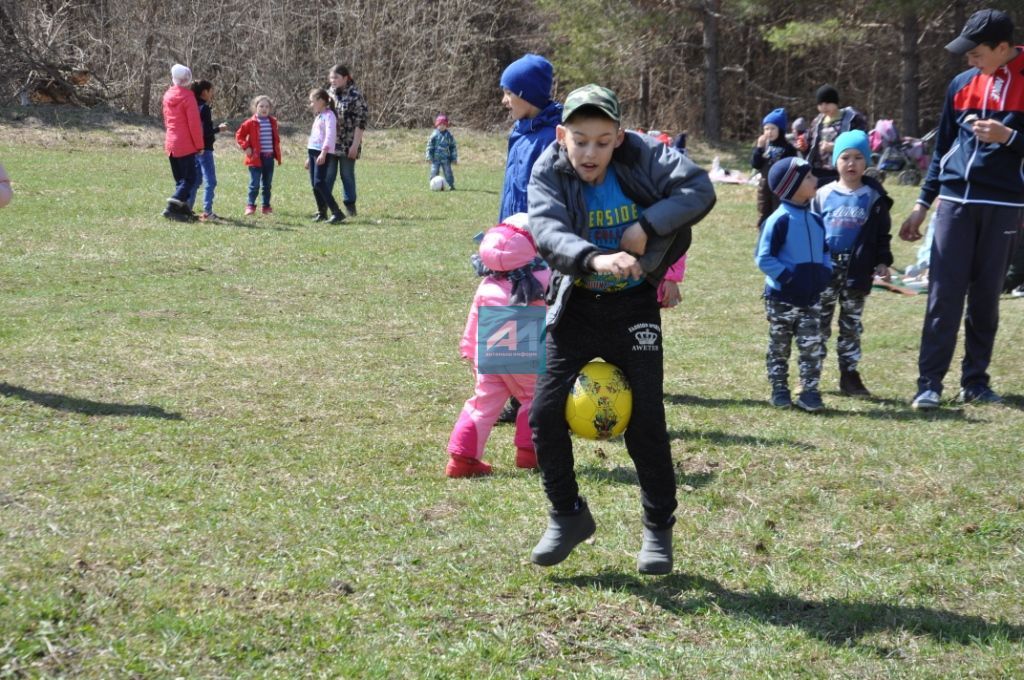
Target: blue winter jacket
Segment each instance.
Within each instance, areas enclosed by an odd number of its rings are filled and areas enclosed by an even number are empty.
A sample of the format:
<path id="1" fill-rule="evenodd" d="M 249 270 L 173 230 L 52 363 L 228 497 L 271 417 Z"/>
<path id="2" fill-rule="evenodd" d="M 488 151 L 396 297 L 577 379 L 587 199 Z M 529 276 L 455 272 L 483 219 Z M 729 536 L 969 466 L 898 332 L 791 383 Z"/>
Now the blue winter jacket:
<path id="1" fill-rule="evenodd" d="M 562 105 L 553 101 L 535 117 L 531 119 L 521 119 L 516 122 L 509 136 L 507 158 L 499 218 L 499 223 L 508 216 L 528 210 L 527 189 L 534 163 L 547 146 L 555 140 L 555 127 L 561 123 Z"/>
<path id="2" fill-rule="evenodd" d="M 765 274 L 765 296 L 800 307 L 812 306 L 819 301 L 820 294 L 830 282 L 832 266 L 825 239 L 825 228 L 819 217 L 811 212 L 807 205 L 799 205 L 783 200 L 778 208 L 765 222 L 761 232 L 755 257 L 756 264 Z"/>

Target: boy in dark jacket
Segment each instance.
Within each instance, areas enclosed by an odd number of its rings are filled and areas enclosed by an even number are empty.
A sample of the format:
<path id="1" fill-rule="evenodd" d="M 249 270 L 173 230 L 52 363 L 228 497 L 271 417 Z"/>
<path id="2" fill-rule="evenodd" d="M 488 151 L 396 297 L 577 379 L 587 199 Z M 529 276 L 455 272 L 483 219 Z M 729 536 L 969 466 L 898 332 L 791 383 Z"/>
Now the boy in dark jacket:
<path id="1" fill-rule="evenodd" d="M 810 209 L 823 220 L 826 232 L 826 242 L 831 256 L 832 276 L 830 284 L 821 295 L 822 318 L 821 323 L 823 358 L 831 331 L 831 325 L 837 302 L 839 306 L 837 348 L 841 393 L 848 396 L 870 396 L 857 370 L 860 361 L 863 309 L 875 275 L 888 279 L 893 258 L 890 248 L 890 212 L 892 201 L 879 183 L 864 176 L 870 156 L 868 137 L 862 130 L 844 132 L 835 141 L 832 161 L 839 174 L 839 179 L 819 189 Z"/>
<path id="2" fill-rule="evenodd" d="M 768 185 L 768 174 L 772 166 L 782 158 L 798 156 L 797 150 L 786 137 L 787 119 L 785 109 L 777 108 L 765 116 L 762 122 L 762 133 L 757 140 L 752 153 L 751 166 L 760 173 L 761 177 L 758 188 L 757 200 L 758 218 L 758 229 L 778 206 L 779 200 Z"/>
<path id="3" fill-rule="evenodd" d="M 674 149 L 646 135 L 623 132 L 617 96 L 603 87 L 588 85 L 569 93 L 554 143 L 537 159 L 529 186 L 529 226 L 542 257 L 555 272 L 548 289 L 546 373 L 539 377 L 530 419 L 539 466 L 551 509 L 547 530 L 531 554 L 532 562 L 545 567 L 559 563 L 596 530 L 593 518 L 577 486 L 569 427 L 564 416 L 566 399 L 579 370 L 597 356 L 619 367 L 626 375 L 633 393 L 633 410 L 624 441 L 638 473 L 643 511 L 643 539 L 636 566 L 642 574 L 666 574 L 672 570 L 672 529 L 676 504 L 675 477 L 664 414 L 662 339 L 657 287 L 666 270 L 689 248 L 691 226 L 709 212 L 716 199 L 708 174 Z"/>
<path id="4" fill-rule="evenodd" d="M 966 297 L 965 346 L 959 400 L 965 403 L 997 403 L 1003 400 L 990 388 L 988 370 L 999 320 L 998 305 L 1007 258 L 1024 209 L 1024 69 L 1024 47 L 1014 46 L 1012 20 L 999 10 L 981 10 L 970 17 L 959 37 L 945 47 L 954 54 L 966 55 L 971 68 L 955 77 L 949 87 L 939 125 L 932 162 L 915 207 L 900 229 L 901 239 L 919 240 L 926 213 L 937 196 L 941 200 L 935 216 L 929 275 L 929 293 L 918 361 L 919 377 L 912 408 L 927 410 L 939 407 L 945 377 L 953 357 Z"/>
<path id="5" fill-rule="evenodd" d="M 834 141 L 840 134 L 854 129 L 867 131 L 867 120 L 861 113 L 851 106 L 839 108 L 839 92 L 832 86 L 827 84 L 820 87 L 816 92 L 816 102 L 819 113 L 813 120 L 808 131 L 806 158 L 811 165 L 813 173 L 818 179 L 819 187 L 837 179 L 838 174 L 831 160 L 834 147 Z"/>
<path id="6" fill-rule="evenodd" d="M 756 264 L 765 274 L 765 306 L 769 329 L 769 343 L 766 358 L 767 374 L 772 387 L 770 404 L 782 408 L 793 405 L 788 384 L 788 365 L 792 342 L 796 340 L 799 353 L 799 371 L 802 391 L 796 402 L 797 407 L 811 413 L 823 410 L 819 387 L 823 350 L 820 295 L 829 282 L 832 266 L 825 240 L 825 231 L 820 219 L 809 210 L 809 202 L 814 198 L 817 184 L 809 163 L 799 158 L 787 158 L 775 164 L 769 174 L 769 186 L 781 200 L 780 206 L 766 221 L 762 229 L 755 257 Z"/>

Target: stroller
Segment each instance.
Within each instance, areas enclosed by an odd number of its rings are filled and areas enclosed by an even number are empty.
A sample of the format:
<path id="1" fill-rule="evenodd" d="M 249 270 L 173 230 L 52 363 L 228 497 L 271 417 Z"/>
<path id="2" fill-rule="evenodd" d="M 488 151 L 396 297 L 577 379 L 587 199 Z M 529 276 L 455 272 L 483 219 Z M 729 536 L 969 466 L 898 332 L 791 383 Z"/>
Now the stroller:
<path id="1" fill-rule="evenodd" d="M 869 133 L 869 142 L 872 152 L 872 160 L 875 167 L 872 173 L 880 182 L 884 182 L 887 174 L 895 173 L 899 185 L 919 185 L 928 167 L 930 156 L 926 151 L 926 146 L 935 136 L 937 129 L 930 131 L 924 138 L 901 137 L 891 119 L 880 119 L 873 130 Z"/>

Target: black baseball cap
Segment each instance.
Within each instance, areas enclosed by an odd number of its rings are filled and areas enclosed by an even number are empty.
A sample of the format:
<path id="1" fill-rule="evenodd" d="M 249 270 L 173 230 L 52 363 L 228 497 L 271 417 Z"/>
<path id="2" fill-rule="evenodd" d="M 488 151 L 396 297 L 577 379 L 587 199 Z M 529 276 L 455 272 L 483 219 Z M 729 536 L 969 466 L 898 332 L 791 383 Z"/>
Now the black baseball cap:
<path id="1" fill-rule="evenodd" d="M 958 55 L 962 55 L 983 43 L 999 43 L 1004 42 L 1013 43 L 1013 23 L 1008 14 L 999 10 L 985 9 L 974 13 L 968 20 L 958 37 L 945 46 L 945 50 Z"/>

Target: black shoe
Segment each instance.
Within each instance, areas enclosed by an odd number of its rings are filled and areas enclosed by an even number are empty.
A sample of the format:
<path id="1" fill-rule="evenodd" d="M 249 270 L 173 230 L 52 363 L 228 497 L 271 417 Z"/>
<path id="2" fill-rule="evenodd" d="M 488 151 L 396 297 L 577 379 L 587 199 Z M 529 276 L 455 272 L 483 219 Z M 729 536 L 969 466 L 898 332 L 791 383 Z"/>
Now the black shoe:
<path id="1" fill-rule="evenodd" d="M 637 558 L 637 566 L 639 573 L 650 575 L 663 575 L 671 572 L 673 566 L 672 527 L 656 530 L 643 526 L 642 546 Z"/>
<path id="2" fill-rule="evenodd" d="M 790 390 L 785 385 L 781 385 L 777 386 L 773 386 L 770 401 L 771 406 L 778 408 L 787 408 L 792 406 L 792 400 Z"/>
<path id="3" fill-rule="evenodd" d="M 541 566 L 552 566 L 565 560 L 576 546 L 592 536 L 597 528 L 585 500 L 581 497 L 579 501 L 581 508 L 575 514 L 562 514 L 550 513 L 547 529 L 531 553 L 531 562 Z"/>
<path id="4" fill-rule="evenodd" d="M 520 404 L 513 396 L 506 404 L 499 416 L 497 422 L 502 423 L 512 423 L 516 422 Z"/>
<path id="5" fill-rule="evenodd" d="M 1003 398 L 986 385 L 972 385 L 961 390 L 957 398 L 962 403 L 967 404 L 971 403 L 982 404 L 998 404 L 1003 402 Z"/>
<path id="6" fill-rule="evenodd" d="M 315 213 L 311 218 L 311 222 L 319 222 L 327 220 L 327 216 L 322 213 Z"/>
<path id="7" fill-rule="evenodd" d="M 345 221 L 345 215 L 339 212 L 333 215 L 328 221 L 329 224 L 339 224 Z"/>
<path id="8" fill-rule="evenodd" d="M 162 213 L 163 217 L 172 221 L 185 222 L 189 222 L 190 220 L 188 216 L 181 212 L 174 210 L 169 206 Z"/>
<path id="9" fill-rule="evenodd" d="M 858 371 L 853 370 L 849 371 L 842 371 L 840 376 L 839 387 L 841 393 L 846 396 L 859 397 L 866 397 L 870 396 L 870 392 L 864 385 Z"/>
<path id="10" fill-rule="evenodd" d="M 344 206 L 347 212 L 348 216 L 353 217 L 357 216 L 356 203 L 345 203 Z"/>
<path id="11" fill-rule="evenodd" d="M 820 394 L 817 390 L 803 390 L 794 404 L 800 409 L 809 413 L 816 413 L 825 409 Z"/>

